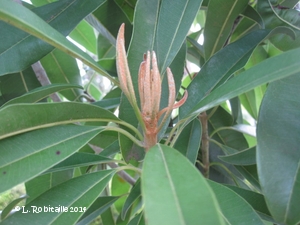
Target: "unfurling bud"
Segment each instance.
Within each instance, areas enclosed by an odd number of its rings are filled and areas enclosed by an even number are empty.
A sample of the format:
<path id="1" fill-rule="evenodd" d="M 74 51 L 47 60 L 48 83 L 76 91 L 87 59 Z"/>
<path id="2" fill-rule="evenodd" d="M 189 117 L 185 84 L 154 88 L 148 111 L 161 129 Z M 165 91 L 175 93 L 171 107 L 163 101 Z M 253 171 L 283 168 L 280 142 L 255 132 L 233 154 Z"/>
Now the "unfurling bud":
<path id="1" fill-rule="evenodd" d="M 140 66 L 138 77 L 138 86 L 141 106 L 141 110 L 137 109 L 138 112 L 135 112 L 141 120 L 144 134 L 144 146 L 147 151 L 151 147 L 157 143 L 157 135 L 170 115 L 173 109 L 177 108 L 184 104 L 184 103 L 187 98 L 187 91 L 184 96 L 179 102 L 175 104 L 176 92 L 174 79 L 170 68 L 167 68 L 167 75 L 169 90 L 168 106 L 160 111 L 159 111 L 161 95 L 161 78 L 158 67 L 156 55 L 153 50 L 151 55 L 149 51 L 148 51 L 143 60 Z M 119 31 L 117 39 L 117 69 L 120 82 L 120 87 L 133 107 L 136 108 L 136 99 L 127 60 L 124 42 L 124 24 L 122 24 Z M 159 118 L 164 115 L 160 125 L 158 126 Z"/>

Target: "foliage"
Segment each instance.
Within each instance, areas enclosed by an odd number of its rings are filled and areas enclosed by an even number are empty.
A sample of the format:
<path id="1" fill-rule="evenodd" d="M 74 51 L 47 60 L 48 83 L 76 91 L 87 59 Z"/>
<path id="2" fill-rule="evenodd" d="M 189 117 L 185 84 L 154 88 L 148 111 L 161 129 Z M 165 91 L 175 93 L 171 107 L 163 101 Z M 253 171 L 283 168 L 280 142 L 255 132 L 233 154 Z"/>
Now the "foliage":
<path id="1" fill-rule="evenodd" d="M 181 0 L 177 1 L 165 0 L 65 0 L 61 1 L 31 0 L 32 4 L 7 0 L 0 0 L 0 182 L 0 193 L 4 192 L 24 183 L 27 195 L 14 200 L 3 209 L 0 224 L 90 224 L 96 220 L 102 225 L 213 224 L 273 224 L 296 225 L 300 223 L 300 158 L 299 141 L 300 129 L 299 116 L 300 100 L 299 91 L 300 69 L 299 64 L 300 48 L 298 0 L 259 0 L 255 1 L 241 0 Z M 189 72 L 191 62 L 202 68 L 199 73 Z M 105 78 L 111 86 L 105 92 L 99 85 Z M 197 24 L 201 26 L 200 30 L 191 32 L 190 27 Z M 25 207 L 15 206 L 25 198 Z M 82 45 L 80 50 L 73 42 Z M 81 69 L 79 60 L 85 65 Z"/>

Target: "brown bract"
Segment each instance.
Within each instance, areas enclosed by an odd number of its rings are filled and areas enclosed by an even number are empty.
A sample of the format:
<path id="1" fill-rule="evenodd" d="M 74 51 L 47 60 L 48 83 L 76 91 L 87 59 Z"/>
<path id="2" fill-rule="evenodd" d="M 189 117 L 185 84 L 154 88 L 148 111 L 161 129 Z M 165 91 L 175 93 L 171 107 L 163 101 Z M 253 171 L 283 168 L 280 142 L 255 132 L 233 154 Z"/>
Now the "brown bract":
<path id="1" fill-rule="evenodd" d="M 184 103 L 187 98 L 187 91 L 181 100 L 175 104 L 176 92 L 174 79 L 170 67 L 166 70 L 168 82 L 169 90 L 168 106 L 165 108 L 159 111 L 161 95 L 161 76 L 158 68 L 156 55 L 154 51 L 149 51 L 144 55 L 144 59 L 140 66 L 138 77 L 138 85 L 141 108 L 136 107 L 136 99 L 127 61 L 126 53 L 124 43 L 124 24 L 122 24 L 119 30 L 117 41 L 117 70 L 121 88 L 124 93 L 133 107 L 133 108 L 138 110 L 138 118 L 141 118 L 144 136 L 144 146 L 147 151 L 151 147 L 157 143 L 157 135 L 169 117 L 173 109 L 180 107 Z M 158 125 L 159 120 L 161 125 Z M 163 117 L 160 121 L 161 116 Z"/>

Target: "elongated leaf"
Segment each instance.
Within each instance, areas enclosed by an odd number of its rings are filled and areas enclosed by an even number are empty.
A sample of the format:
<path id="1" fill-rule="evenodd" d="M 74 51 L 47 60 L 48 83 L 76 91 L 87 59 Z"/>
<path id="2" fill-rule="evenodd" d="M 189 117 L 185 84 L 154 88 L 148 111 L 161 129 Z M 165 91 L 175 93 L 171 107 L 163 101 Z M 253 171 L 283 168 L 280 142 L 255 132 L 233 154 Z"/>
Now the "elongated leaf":
<path id="1" fill-rule="evenodd" d="M 248 4 L 248 0 L 230 0 L 225 2 L 221 0 L 210 0 L 208 6 L 204 32 L 204 41 L 205 57 L 207 61 L 211 56 L 222 48 L 227 40 L 230 33 L 235 20 L 239 14 L 245 10 Z"/>
<path id="2" fill-rule="evenodd" d="M 22 104 L 10 105 L 5 107 L 0 110 L 0 124 L 2 129 L 0 131 L 0 139 L 17 134 L 31 130 L 62 124 L 72 123 L 82 121 L 103 121 L 108 122 L 113 121 L 118 122 L 120 120 L 110 112 L 101 108 L 94 106 L 86 104 L 81 103 L 65 102 L 59 103 L 51 103 L 29 104 Z"/>
<path id="3" fill-rule="evenodd" d="M 87 65 L 94 69 L 98 72 L 105 76 L 113 82 L 116 81 L 108 75 L 90 56 L 83 52 L 78 48 L 67 40 L 65 37 L 35 14 L 29 10 L 15 3 L 8 0 L 2 0 L 0 3 L 0 19 L 27 32 L 32 35 L 35 36 L 68 54 L 81 60 Z M 9 70 L 6 67 L 3 67 L 6 74 Z M 12 58 L 11 56 L 7 58 Z M 86 2 L 89 5 L 87 1 Z M 2 63 L 1 66 L 2 69 Z"/>
<path id="4" fill-rule="evenodd" d="M 22 197 L 16 199 L 11 202 L 2 210 L 1 215 L 1 221 L 5 219 L 12 211 L 16 206 L 19 203 L 23 200 L 29 197 L 26 195 L 23 196 L 20 196 Z"/>
<path id="5" fill-rule="evenodd" d="M 260 218 L 256 213 L 249 203 L 248 203 L 241 197 L 233 191 L 230 189 L 222 185 L 212 181 L 208 180 L 208 182 L 210 186 L 213 190 L 216 196 L 220 206 L 222 214 L 225 218 L 227 224 L 234 225 L 238 224 L 253 225 L 264 225 L 263 221 Z"/>
<path id="6" fill-rule="evenodd" d="M 143 213 L 141 213 L 137 215 L 129 221 L 128 225 L 145 225 L 145 221 L 143 217 Z"/>
<path id="7" fill-rule="evenodd" d="M 175 150 L 176 149 L 184 155 L 190 160 L 192 164 L 195 164 L 200 146 L 202 131 L 201 124 L 199 120 L 195 119 L 187 125 L 181 133 L 178 138 L 174 146 Z"/>
<path id="8" fill-rule="evenodd" d="M 137 199 L 141 197 L 141 186 L 140 179 L 139 179 L 132 188 L 124 204 L 121 214 L 122 219 L 124 220 L 128 211 L 133 204 Z"/>
<path id="9" fill-rule="evenodd" d="M 300 177 L 299 173 L 300 169 L 299 163 L 300 159 L 299 142 L 300 126 L 298 118 L 299 118 L 300 97 L 299 92 L 300 87 L 299 82 L 300 77 L 299 72 L 296 75 L 280 80 L 269 85 L 262 103 L 259 116 L 257 130 L 257 161 L 260 181 L 265 198 L 270 211 L 274 217 L 276 221 L 286 224 L 297 224 L 300 220 L 300 210 L 298 206 L 300 197 Z M 280 169 L 273 169 L 278 167 L 278 163 L 280 163 Z"/>
<path id="10" fill-rule="evenodd" d="M 0 188 L 0 192 L 4 191 L 18 184 L 26 181 L 33 177 L 34 177 L 48 169 L 54 165 L 62 161 L 74 153 L 88 142 L 92 138 L 104 129 L 103 128 L 79 126 L 59 126 L 55 127 L 34 131 L 9 138 L 1 140 L 0 150 L 1 154 L 0 165 L 0 175 L 3 183 Z M 23 143 L 21 144 L 15 144 L 17 143 Z"/>
<path id="11" fill-rule="evenodd" d="M 70 169 L 70 170 L 61 171 L 52 173 L 38 175 L 38 176 L 33 178 L 26 182 L 25 183 L 26 192 L 29 196 L 28 200 L 27 198 L 26 200 L 26 204 L 30 203 L 32 201 L 42 194 L 55 186 L 73 178 L 74 174 L 74 170 Z"/>
<path id="12" fill-rule="evenodd" d="M 50 85 L 41 87 L 34 89 L 27 93 L 19 97 L 17 97 L 9 101 L 2 106 L 2 107 L 13 104 L 22 103 L 34 103 L 39 101 L 53 93 L 59 91 L 70 88 L 83 88 L 80 86 L 69 84 L 52 84 Z"/>
<path id="13" fill-rule="evenodd" d="M 260 215 L 264 218 L 272 219 L 270 218 L 272 218 L 267 206 L 263 195 L 259 193 L 252 191 L 244 189 L 234 186 L 228 185 L 224 185 L 228 188 L 229 188 L 235 192 L 249 203 L 259 214 Z"/>
<path id="14" fill-rule="evenodd" d="M 257 3 L 257 9 L 264 21 L 266 28 L 271 29 L 277 26 L 288 26 L 294 30 L 296 34 L 296 39 L 292 42 L 287 35 L 281 34 L 275 36 L 270 39 L 273 44 L 278 48 L 283 51 L 285 51 L 300 47 L 300 20 L 299 13 L 297 9 L 290 6 L 289 4 L 293 5 L 293 1 L 283 1 L 283 5 L 279 4 L 275 1 L 265 0 L 258 0 Z"/>
<path id="15" fill-rule="evenodd" d="M 96 200 L 82 216 L 79 221 L 76 225 L 83 225 L 90 224 L 94 219 L 100 215 L 110 207 L 115 201 L 119 199 L 119 197 L 117 196 L 103 196 L 105 197 L 100 197 L 96 199 Z"/>
<path id="16" fill-rule="evenodd" d="M 175 5 L 173 0 L 166 0 L 161 2 L 157 27 L 156 41 L 156 49 L 155 47 L 157 53 L 159 70 L 162 72 L 164 72 L 174 59 L 183 43 L 185 39 L 191 25 L 197 14 L 203 0 L 188 0 L 178 1 Z"/>
<path id="17" fill-rule="evenodd" d="M 219 86 L 225 82 L 234 72 L 242 68 L 246 63 L 255 47 L 262 41 L 266 38 L 275 33 L 288 31 L 287 29 L 281 28 L 277 28 L 272 31 L 270 30 L 259 30 L 252 32 L 239 40 L 227 46 L 214 55 L 210 60 L 206 62 L 199 73 L 194 79 L 191 84 L 188 88 L 189 97 L 185 103 L 180 109 L 180 117 L 183 118 L 190 114 L 192 109 L 197 104 L 215 88 Z"/>
<path id="18" fill-rule="evenodd" d="M 69 157 L 65 160 L 46 171 L 45 172 L 45 173 L 49 173 L 58 171 L 65 170 L 77 167 L 87 166 L 104 163 L 111 162 L 115 161 L 115 160 L 105 157 L 102 156 L 89 153 L 86 153 L 78 152 Z"/>
<path id="19" fill-rule="evenodd" d="M 0 89 L 1 93 L 0 100 L 0 105 L 1 105 L 8 101 L 12 99 L 20 96 L 32 90 L 41 86 L 40 82 L 38 81 L 34 72 L 30 66 L 29 68 L 25 70 L 18 73 L 8 74 L 1 76 L 0 77 Z"/>
<path id="20" fill-rule="evenodd" d="M 236 153 L 224 156 L 219 156 L 219 157 L 221 160 L 230 164 L 237 165 L 251 165 L 256 164 L 256 148 L 254 147 Z"/>
<path id="21" fill-rule="evenodd" d="M 51 83 L 56 84 L 54 83 L 69 84 L 78 85 L 82 86 L 82 81 L 77 63 L 75 59 L 69 55 L 57 49 L 56 49 L 50 53 L 42 59 L 40 61 Z M 60 93 L 70 101 L 78 100 L 79 96 L 83 94 L 83 90 L 77 89 L 73 89 L 69 90 L 65 90 Z"/>
<path id="22" fill-rule="evenodd" d="M 189 161 L 177 151 L 169 147 L 158 144 L 150 149 L 146 155 L 144 161 L 142 177 L 141 176 L 143 198 L 145 206 L 145 218 L 149 225 L 166 224 L 174 225 L 179 224 L 187 224 L 191 225 L 195 224 L 199 224 L 199 221 L 204 224 L 225 224 L 220 213 L 220 209 L 216 200 L 215 196 L 206 181 Z M 195 192 L 191 192 L 191 190 L 199 190 Z M 191 208 L 197 208 L 197 210 L 191 210 Z"/>
<path id="23" fill-rule="evenodd" d="M 78 220 L 97 198 L 110 180 L 114 172 L 106 170 L 84 175 L 70 180 L 59 185 L 49 190 L 27 205 L 20 211 L 12 215 L 2 222 L 2 224 L 16 224 L 20 223 L 25 224 L 53 224 L 64 224 L 67 220 L 69 224 L 74 224 Z M 23 212 L 27 212 L 25 217 Z"/>
<path id="24" fill-rule="evenodd" d="M 88 24 L 85 20 L 82 20 L 76 27 L 69 35 L 70 37 L 85 48 L 92 53 L 96 54 L 96 37 L 92 26 Z"/>
<path id="25" fill-rule="evenodd" d="M 264 22 L 262 18 L 258 12 L 252 7 L 249 5 L 248 4 L 245 10 L 244 10 L 242 14 L 246 17 L 247 17 L 252 20 L 256 22 L 256 23 L 260 25 L 261 28 L 264 28 Z"/>
<path id="26" fill-rule="evenodd" d="M 266 60 L 259 64 L 246 71 L 231 79 L 223 85 L 216 89 L 210 94 L 197 104 L 192 111 L 195 113 L 198 113 L 204 111 L 217 105 L 228 99 L 232 98 L 248 91 L 260 85 L 293 75 L 300 71 L 298 57 L 300 54 L 300 49 L 296 49 L 281 54 Z"/>
<path id="27" fill-rule="evenodd" d="M 227 129 L 227 127 L 231 127 L 234 123 L 233 119 L 230 113 L 227 112 L 224 108 L 220 107 L 218 107 L 218 108 L 210 118 L 209 117 L 208 125 L 210 136 L 211 138 L 216 140 L 220 143 L 222 143 L 229 147 L 239 150 L 242 150 L 248 148 L 248 144 L 243 134 L 233 129 Z M 221 129 L 225 127 L 226 131 Z M 209 114 L 211 111 L 206 112 Z M 237 126 L 241 126 L 239 125 L 234 125 Z"/>
<path id="28" fill-rule="evenodd" d="M 0 54 L 0 74 L 16 72 L 24 69 L 40 59 L 51 51 L 53 47 L 38 39 L 5 23 L 1 22 L 0 24 L 6 32 L 1 35 L 2 50 Z M 77 0 L 69 0 L 65 1 L 62 1 L 50 4 L 39 8 L 33 9 L 34 12 L 53 27 L 66 36 L 70 33 L 73 28 L 87 15 L 104 2 L 103 0 L 91 1 L 85 1 L 83 5 L 81 1 Z M 13 57 L 13 60 L 7 60 L 12 57 Z M 3 0 L 1 4 L 6 4 Z M 16 6 L 11 6 L 7 5 L 7 7 L 14 7 Z M 73 12 L 77 10 L 77 14 Z M 20 54 L 20 48 L 21 52 L 24 54 Z M 4 6 L 2 10 L 5 10 Z M 17 14 L 17 9 L 15 9 Z M 27 17 L 27 21 L 29 22 Z"/>

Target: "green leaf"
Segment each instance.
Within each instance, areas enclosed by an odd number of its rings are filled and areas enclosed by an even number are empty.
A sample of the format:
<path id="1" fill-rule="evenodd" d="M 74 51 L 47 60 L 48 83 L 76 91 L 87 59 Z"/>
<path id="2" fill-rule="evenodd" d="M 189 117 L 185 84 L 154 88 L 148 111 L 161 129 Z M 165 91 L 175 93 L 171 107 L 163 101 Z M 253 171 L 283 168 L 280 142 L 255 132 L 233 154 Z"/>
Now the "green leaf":
<path id="1" fill-rule="evenodd" d="M 197 113 L 204 111 L 217 105 L 225 101 L 248 91 L 260 85 L 280 79 L 297 73 L 300 71 L 298 57 L 300 54 L 300 49 L 296 49 L 281 54 L 266 60 L 233 78 L 228 81 L 223 85 L 217 88 L 201 101 L 193 108 L 192 112 Z"/>
<path id="2" fill-rule="evenodd" d="M 300 187 L 299 183 L 300 179 L 300 168 L 299 164 L 300 158 L 299 144 L 300 124 L 298 119 L 300 115 L 299 110 L 300 105 L 299 84 L 300 75 L 299 70 L 296 75 L 271 83 L 268 87 L 262 103 L 258 120 L 257 131 L 257 162 L 259 175 L 262 191 L 265 196 L 268 207 L 274 218 L 278 223 L 291 224 L 297 224 L 300 220 L 300 210 L 298 206 L 300 195 Z M 290 62 L 293 58 L 286 59 Z M 299 61 L 296 66 L 299 68 Z"/>
<path id="3" fill-rule="evenodd" d="M 92 68 L 115 83 L 117 82 L 106 73 L 90 56 L 83 52 L 78 48 L 67 40 L 64 36 L 57 31 L 35 14 L 29 10 L 16 3 L 12 2 L 8 0 L 2 0 L 0 3 L 0 19 L 27 32 L 32 35 L 35 36 L 68 54 L 79 59 L 84 63 Z M 89 2 L 85 0 L 85 4 L 86 4 L 92 7 L 92 9 L 95 9 L 95 6 Z M 4 73 L 9 73 L 8 69 L 1 64 L 1 68 L 3 68 Z M 103 3 L 103 0 L 98 0 L 101 2 L 91 1 L 92 2 L 98 3 L 98 6 Z M 81 1 L 77 1 L 80 5 L 81 5 Z M 15 61 L 13 61 L 13 65 L 15 66 Z M 6 57 L 9 58 L 14 58 L 12 57 Z M 67 24 L 66 22 L 62 24 Z"/>
<path id="4" fill-rule="evenodd" d="M 72 155 L 63 161 L 46 171 L 43 173 L 50 173 L 54 172 L 59 171 L 70 169 L 78 167 L 87 166 L 98 164 L 106 163 L 110 162 L 114 162 L 115 160 L 99 155 L 94 155 L 96 154 L 78 152 Z"/>
<path id="5" fill-rule="evenodd" d="M 19 104 L 11 105 L 4 107 L 0 110 L 0 124 L 2 129 L 0 131 L 0 139 L 1 139 L 24 132 L 32 130 L 56 125 L 87 121 L 121 122 L 117 117 L 110 112 L 101 108 L 87 104 L 71 102 L 62 102 L 58 103 L 50 103 L 28 104 Z"/>
<path id="6" fill-rule="evenodd" d="M 174 225 L 179 224 L 199 224 L 199 221 L 204 224 L 225 224 L 222 216 L 215 196 L 206 181 L 192 164 L 179 152 L 169 147 L 158 144 L 151 148 L 146 154 L 143 166 L 142 177 L 141 176 L 143 198 L 145 206 L 145 218 L 149 225 L 166 224 Z M 193 192 L 190 190 L 198 190 Z M 196 208 L 198 210 L 190 210 Z"/>
<path id="7" fill-rule="evenodd" d="M 261 28 L 264 28 L 264 22 L 261 16 L 254 8 L 249 5 L 248 4 L 245 10 L 244 10 L 242 14 L 246 17 L 247 17 L 253 21 L 254 21 L 258 24 L 259 24 Z"/>
<path id="8" fill-rule="evenodd" d="M 100 34 L 99 33 L 97 40 L 97 55 L 100 60 L 104 58 L 113 58 L 115 56 L 116 52 L 115 46 L 112 44 L 110 42 L 107 38 Z"/>
<path id="9" fill-rule="evenodd" d="M 20 30 L 2 22 L 1 21 L 0 25 L 6 32 L 1 35 L 1 41 L 2 45 L 0 52 L 0 75 L 15 72 L 23 70 L 53 50 L 53 47 L 30 35 Z M 37 8 L 32 10 L 35 13 L 48 23 L 55 29 L 64 35 L 67 36 L 71 31 L 82 19 L 96 8 L 103 3 L 103 0 L 91 1 L 85 1 L 82 5 L 82 2 L 78 0 L 69 0 L 65 1 L 60 1 Z M 5 1 L 1 1 L 5 6 L 0 6 L 1 10 L 5 11 L 4 14 L 9 13 L 13 13 L 16 16 L 21 16 L 20 13 L 26 18 L 24 22 L 32 23 L 26 13 L 33 14 L 24 7 L 12 3 L 8 3 Z M 8 22 L 8 14 L 6 18 L 1 18 L 3 14 L 0 18 Z M 47 36 L 51 36 L 48 32 Z M 24 54 L 20 54 L 20 48 L 21 52 Z M 74 13 L 75 10 L 78 13 Z"/>
<path id="10" fill-rule="evenodd" d="M 26 199 L 26 204 L 27 204 L 35 199 L 43 193 L 55 186 L 72 178 L 73 178 L 74 172 L 72 169 L 68 170 L 51 173 L 46 174 L 42 174 L 26 182 L 25 181 L 26 192 L 29 197 L 30 198 Z"/>
<path id="11" fill-rule="evenodd" d="M 199 120 L 195 119 L 189 123 L 183 130 L 180 134 L 176 142 L 175 143 L 174 148 L 176 149 L 189 159 L 192 164 L 195 164 L 200 146 L 202 131 L 201 124 Z"/>
<path id="12" fill-rule="evenodd" d="M 229 188 L 235 192 L 249 203 L 263 219 L 268 219 L 268 220 L 272 219 L 272 218 L 267 206 L 263 195 L 259 193 L 234 186 L 228 185 L 224 185 L 228 188 Z"/>
<path id="13" fill-rule="evenodd" d="M 115 46 L 115 38 L 122 23 L 125 23 L 126 30 L 125 35 L 125 46 L 128 47 L 130 40 L 130 39 L 132 32 L 132 24 L 124 13 L 120 7 L 116 2 L 117 1 L 105 1 L 98 9 L 93 12 L 93 20 L 94 20 L 101 25 L 100 29 L 97 28 L 99 27 L 94 25 L 95 21 L 92 24 L 99 32 L 102 35 L 107 38 L 110 42 L 112 44 Z M 90 22 L 89 19 L 88 22 Z"/>
<path id="14" fill-rule="evenodd" d="M 97 217 L 107 210 L 114 202 L 120 198 L 117 196 L 104 196 L 102 197 L 98 197 L 96 200 L 82 216 L 76 225 L 84 225 L 89 224 Z"/>
<path id="15" fill-rule="evenodd" d="M 219 156 L 220 159 L 225 162 L 230 164 L 237 165 L 252 165 L 256 164 L 256 148 L 254 147 L 252 148 L 246 149 L 242 151 L 240 151 L 236 153 L 224 156 Z"/>
<path id="16" fill-rule="evenodd" d="M 210 138 L 215 140 L 219 142 L 220 143 L 227 145 L 226 146 L 241 150 L 248 148 L 248 145 L 244 135 L 239 132 L 235 131 L 238 129 L 233 129 L 232 127 L 235 123 L 230 113 L 227 112 L 224 108 L 220 107 L 218 107 L 215 111 L 213 115 L 209 118 L 208 123 L 209 132 Z M 213 110 L 209 110 L 206 114 L 210 114 Z M 237 126 L 244 126 L 242 125 L 234 125 Z"/>
<path id="17" fill-rule="evenodd" d="M 30 66 L 29 68 L 25 70 L 18 73 L 8 74 L 1 76 L 0 77 L 0 90 L 1 94 L 0 99 L 0 105 L 1 105 L 8 101 L 12 99 L 20 96 L 32 90 L 41 86 L 40 82 L 38 81 L 34 72 Z"/>
<path id="18" fill-rule="evenodd" d="M 51 83 L 70 84 L 82 86 L 82 81 L 77 63 L 75 59 L 69 55 L 57 49 L 56 49 L 50 53 L 42 59 L 40 61 Z M 83 90 L 77 89 L 73 89 L 69 90 L 65 90 L 60 93 L 70 101 L 78 100 L 79 96 L 83 94 Z"/>
<path id="19" fill-rule="evenodd" d="M 242 68 L 247 62 L 252 53 L 252 52 L 259 43 L 273 34 L 279 32 L 283 32 L 287 29 L 280 28 L 272 30 L 259 30 L 252 32 L 244 37 L 222 49 L 208 60 L 201 69 L 197 76 L 193 80 L 191 84 L 188 88 L 189 97 L 185 103 L 180 109 L 180 117 L 183 118 L 190 114 L 193 107 L 198 103 L 214 89 L 222 84 L 227 81 L 234 72 Z"/>
<path id="20" fill-rule="evenodd" d="M 141 189 L 140 178 L 135 184 L 130 191 L 130 192 L 123 206 L 121 214 L 122 219 L 124 220 L 128 211 L 133 204 L 137 199 L 141 197 Z"/>
<path id="21" fill-rule="evenodd" d="M 278 48 L 283 51 L 285 51 L 300 47 L 300 19 L 298 10 L 296 8 L 281 8 L 279 2 L 275 1 L 263 0 L 258 0 L 257 3 L 257 9 L 264 21 L 266 28 L 271 29 L 275 27 L 282 26 L 287 26 L 293 29 L 296 34 L 296 38 L 293 42 L 288 36 L 284 34 L 280 34 L 275 36 L 270 39 L 273 44 Z M 291 7 L 289 6 L 293 1 L 287 1 L 286 7 Z"/>
<path id="22" fill-rule="evenodd" d="M 83 146 L 91 139 L 104 129 L 100 127 L 90 127 L 69 125 L 67 126 L 59 126 L 38 130 L 1 140 L 0 149 L 1 154 L 0 165 L 0 176 L 3 183 L 0 188 L 0 193 L 11 188 L 18 184 L 26 181 L 40 174 L 50 168 L 54 165 L 62 161 L 74 153 Z"/>
<path id="23" fill-rule="evenodd" d="M 23 196 L 18 198 L 9 203 L 2 211 L 1 214 L 1 221 L 5 219 L 8 215 L 9 217 L 9 215 L 16 206 L 19 203 L 23 200 L 29 197 L 26 195 Z"/>
<path id="24" fill-rule="evenodd" d="M 221 210 L 222 214 L 225 218 L 225 221 L 229 224 L 235 225 L 239 224 L 252 225 L 264 225 L 263 221 L 260 218 L 256 213 L 249 203 L 247 202 L 241 197 L 233 191 L 225 186 L 222 185 L 212 181 L 208 180 L 208 183 L 213 190 L 219 203 Z"/>
<path id="25" fill-rule="evenodd" d="M 243 12 L 246 8 L 248 4 L 249 0 L 229 0 L 225 2 L 221 0 L 210 0 L 208 5 L 207 14 L 204 31 L 204 43 L 205 55 L 206 61 L 214 54 L 222 48 L 226 42 L 230 34 L 235 20 L 239 14 Z"/>
<path id="26" fill-rule="evenodd" d="M 118 98 L 113 98 L 103 99 L 99 101 L 93 102 L 92 105 L 95 105 L 102 108 L 107 109 L 113 109 L 119 106 L 120 102 L 120 97 L 116 97 Z"/>
<path id="27" fill-rule="evenodd" d="M 51 225 L 58 224 L 64 224 L 67 220 L 69 224 L 75 224 L 78 220 L 97 198 L 110 180 L 115 171 L 107 170 L 84 175 L 70 180 L 54 187 L 40 196 L 29 204 L 24 207 L 23 212 L 28 212 L 25 217 L 21 210 L 20 211 L 12 215 L 2 222 L 3 225 L 8 224 L 20 224 L 18 223 L 27 224 L 47 224 Z M 51 208 L 52 207 L 53 212 L 50 212 Z M 39 209 L 40 213 L 36 213 Z"/>
<path id="28" fill-rule="evenodd" d="M 19 97 L 14 98 L 11 100 L 5 103 L 2 107 L 14 104 L 21 103 L 34 103 L 39 101 L 53 93 L 59 91 L 66 89 L 73 88 L 83 88 L 80 86 L 69 84 L 52 84 L 50 85 L 49 85 L 41 87 L 34 89 Z"/>
<path id="29" fill-rule="evenodd" d="M 93 27 L 84 20 L 82 20 L 69 35 L 72 39 L 81 45 L 89 51 L 94 54 L 96 54 L 96 37 L 94 32 Z"/>
<path id="30" fill-rule="evenodd" d="M 172 0 L 165 0 L 161 2 L 161 3 L 157 25 L 157 29 L 155 42 L 156 46 L 155 48 L 156 50 L 158 61 L 158 66 L 160 71 L 164 72 L 174 59 L 181 47 L 185 39 L 191 25 L 197 14 L 203 0 L 190 0 L 178 1 L 175 5 Z"/>
<path id="31" fill-rule="evenodd" d="M 128 225 L 145 225 L 145 221 L 143 217 L 143 213 L 140 213 L 137 215 L 129 221 Z"/>

